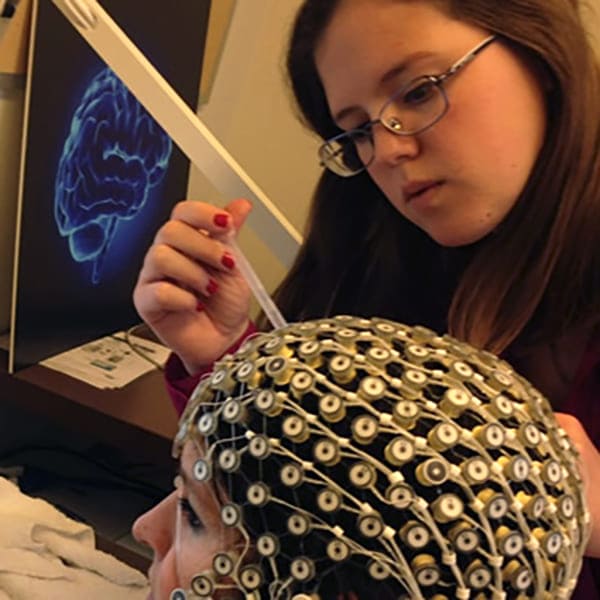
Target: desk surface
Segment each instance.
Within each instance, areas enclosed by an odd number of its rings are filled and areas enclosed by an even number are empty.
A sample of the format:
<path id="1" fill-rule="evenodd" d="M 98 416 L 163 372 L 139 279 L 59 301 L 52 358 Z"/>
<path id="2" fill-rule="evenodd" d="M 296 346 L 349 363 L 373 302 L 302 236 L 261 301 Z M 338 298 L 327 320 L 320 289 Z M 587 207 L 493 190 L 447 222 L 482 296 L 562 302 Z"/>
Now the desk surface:
<path id="1" fill-rule="evenodd" d="M 35 415 L 43 416 L 83 434 L 89 434 L 111 445 L 123 448 L 131 448 L 132 444 L 143 447 L 148 456 L 170 454 L 170 445 L 177 428 L 178 417 L 166 391 L 162 371 L 155 370 L 137 379 L 123 388 L 114 390 L 102 390 L 53 370 L 35 364 L 10 376 L 5 369 L 0 369 L 0 389 L 2 397 L 14 405 Z"/>
<path id="2" fill-rule="evenodd" d="M 50 393 L 128 424 L 165 438 L 172 439 L 176 431 L 177 423 L 177 416 L 166 391 L 162 371 L 155 370 L 133 381 L 123 388 L 111 390 L 102 390 L 48 368 L 35 365 L 17 372 L 14 376 L 18 379 L 43 389 Z"/>

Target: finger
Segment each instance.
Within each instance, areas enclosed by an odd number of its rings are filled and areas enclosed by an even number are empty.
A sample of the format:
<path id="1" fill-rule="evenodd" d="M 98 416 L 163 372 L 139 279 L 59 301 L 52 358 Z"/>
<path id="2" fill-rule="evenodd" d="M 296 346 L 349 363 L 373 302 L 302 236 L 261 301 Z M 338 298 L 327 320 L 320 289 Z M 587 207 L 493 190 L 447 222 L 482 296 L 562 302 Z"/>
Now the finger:
<path id="1" fill-rule="evenodd" d="M 221 240 L 213 238 L 207 236 L 206 232 L 200 231 L 181 221 L 171 220 L 160 229 L 156 236 L 154 246 L 159 247 L 165 245 L 182 254 L 214 270 L 225 272 L 231 272 L 235 266 L 235 261 L 229 246 Z"/>
<path id="2" fill-rule="evenodd" d="M 186 288 L 204 296 L 210 296 L 216 292 L 218 285 L 211 273 L 205 266 L 177 251 L 167 244 L 154 244 L 147 253 L 140 275 L 139 282 L 143 285 L 165 281 L 169 281 L 182 288 Z"/>
<path id="3" fill-rule="evenodd" d="M 252 209 L 252 203 L 246 199 L 236 199 L 226 205 L 225 210 L 232 216 L 233 222 L 233 226 L 237 232 L 244 224 L 248 216 Z"/>
<path id="4" fill-rule="evenodd" d="M 575 417 L 567 413 L 555 412 L 554 414 L 556 419 L 562 428 L 567 431 L 572 430 L 582 430 L 583 428 L 579 420 Z"/>
<path id="5" fill-rule="evenodd" d="M 137 310 L 151 321 L 153 320 L 153 316 L 184 311 L 195 311 L 198 305 L 198 299 L 194 293 L 168 281 L 163 280 L 136 287 L 134 291 L 134 302 Z"/>
<path id="6" fill-rule="evenodd" d="M 171 213 L 171 220 L 177 220 L 182 221 L 197 230 L 204 230 L 213 235 L 221 235 L 229 233 L 234 227 L 232 215 L 224 209 L 202 202 L 187 200 L 176 204 Z"/>
<path id="7" fill-rule="evenodd" d="M 562 428 L 569 438 L 575 449 L 579 454 L 581 456 L 585 450 L 584 440 L 586 436 L 585 431 L 579 420 L 571 415 L 564 413 L 555 413 L 555 417 L 560 427 Z"/>

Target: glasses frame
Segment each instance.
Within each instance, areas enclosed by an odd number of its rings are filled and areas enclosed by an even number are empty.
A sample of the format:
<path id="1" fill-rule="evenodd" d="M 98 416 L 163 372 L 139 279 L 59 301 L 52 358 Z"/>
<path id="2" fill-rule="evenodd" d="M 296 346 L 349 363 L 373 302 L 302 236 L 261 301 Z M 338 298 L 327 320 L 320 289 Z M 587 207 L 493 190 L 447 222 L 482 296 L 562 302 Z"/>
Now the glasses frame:
<path id="1" fill-rule="evenodd" d="M 318 147 L 319 164 L 342 177 L 350 177 L 358 174 L 367 169 L 375 158 L 375 152 L 372 135 L 372 130 L 375 125 L 380 124 L 393 134 L 401 136 L 409 136 L 418 134 L 430 128 L 442 119 L 448 111 L 450 105 L 446 91 L 443 85 L 448 79 L 459 72 L 487 47 L 499 37 L 495 35 L 490 35 L 454 63 L 443 73 L 436 75 L 423 75 L 413 79 L 399 89 L 387 100 L 378 113 L 378 117 L 357 128 L 352 129 L 327 139 Z M 422 127 L 414 130 L 404 130 L 398 126 L 399 120 L 392 116 L 386 120 L 382 116 L 388 107 L 392 104 L 419 80 L 429 81 L 438 88 L 444 101 L 444 108 L 433 120 Z M 368 162 L 364 163 L 362 168 L 352 171 L 348 170 L 346 174 L 331 168 L 323 158 L 329 150 L 331 143 L 335 142 L 339 143 L 340 139 L 351 138 L 358 135 L 366 135 L 370 141 L 372 149 L 372 155 Z M 330 159 L 334 158 L 335 154 L 329 154 Z"/>

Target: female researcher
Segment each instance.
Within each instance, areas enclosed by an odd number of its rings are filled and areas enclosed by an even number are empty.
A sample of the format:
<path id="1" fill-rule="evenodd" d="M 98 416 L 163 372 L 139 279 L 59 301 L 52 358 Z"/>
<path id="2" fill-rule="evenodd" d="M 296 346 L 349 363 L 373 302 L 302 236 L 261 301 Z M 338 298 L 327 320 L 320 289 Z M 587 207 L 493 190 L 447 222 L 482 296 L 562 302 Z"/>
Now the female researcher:
<path id="1" fill-rule="evenodd" d="M 504 356 L 549 397 L 555 409 L 577 416 L 596 445 L 600 445 L 600 334 L 600 247 L 598 243 L 600 222 L 600 71 L 574 0 L 485 1 L 307 0 L 298 13 L 288 52 L 289 76 L 304 119 L 325 141 L 319 152 L 324 171 L 315 194 L 305 241 L 296 262 L 275 296 L 288 321 L 332 314 L 376 315 L 449 331 L 459 338 Z M 222 238 L 223 232 L 241 227 L 249 210 L 248 202 L 236 200 L 223 211 L 199 202 L 179 203 L 149 251 L 133 297 L 139 313 L 176 355 L 169 364 L 169 379 L 175 400 L 182 406 L 199 373 L 249 332 L 249 293 Z M 574 424 L 574 433 L 590 448 L 582 431 Z"/>

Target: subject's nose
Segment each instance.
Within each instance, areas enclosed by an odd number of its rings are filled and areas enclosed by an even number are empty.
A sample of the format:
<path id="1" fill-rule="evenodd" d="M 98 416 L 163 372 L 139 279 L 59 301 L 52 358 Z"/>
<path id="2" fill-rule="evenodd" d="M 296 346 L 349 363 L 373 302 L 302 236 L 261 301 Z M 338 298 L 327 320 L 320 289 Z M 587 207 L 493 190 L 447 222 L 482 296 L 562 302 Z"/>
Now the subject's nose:
<path id="1" fill-rule="evenodd" d="M 420 148 L 419 140 L 413 135 L 399 135 L 389 130 L 383 124 L 379 123 L 374 126 L 372 131 L 374 152 L 374 158 L 371 166 L 378 164 L 384 164 L 392 166 L 404 161 L 415 157 L 419 154 Z"/>
<path id="2" fill-rule="evenodd" d="M 160 559 L 166 555 L 173 544 L 175 538 L 177 507 L 177 492 L 174 491 L 158 504 L 138 518 L 133 525 L 132 530 L 132 534 L 137 541 L 151 547 L 155 554 L 156 558 Z"/>

